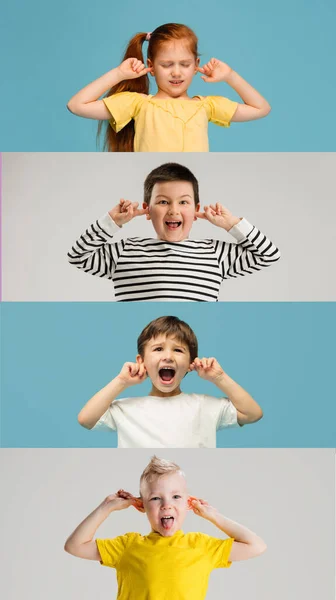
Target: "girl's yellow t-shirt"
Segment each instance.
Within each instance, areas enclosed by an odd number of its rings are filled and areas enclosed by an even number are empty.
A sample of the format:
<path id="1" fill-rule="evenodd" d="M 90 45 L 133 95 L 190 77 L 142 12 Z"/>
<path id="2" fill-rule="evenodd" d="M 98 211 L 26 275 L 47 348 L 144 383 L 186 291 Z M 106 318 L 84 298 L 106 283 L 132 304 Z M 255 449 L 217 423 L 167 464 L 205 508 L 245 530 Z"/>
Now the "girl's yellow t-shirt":
<path id="1" fill-rule="evenodd" d="M 122 92 L 103 99 L 105 104 L 111 114 L 110 124 L 117 133 L 133 119 L 135 124 L 134 152 L 209 152 L 208 131 L 208 121 L 224 127 L 228 127 L 237 108 L 237 103 L 220 96 L 211 96 L 205 97 L 197 96 L 193 99 L 157 99 L 151 95 L 146 96 L 141 94 L 130 92 Z"/>
<path id="2" fill-rule="evenodd" d="M 117 572 L 118 590 L 117 600 L 205 600 L 209 576 L 213 569 L 230 567 L 231 563 L 229 560 L 233 539 L 217 539 L 202 533 L 190 533 L 184 534 L 182 530 L 169 537 L 162 537 L 157 533 L 153 532 L 146 536 L 136 533 L 130 533 L 111 539 L 96 539 L 102 565 L 115 568 Z"/>

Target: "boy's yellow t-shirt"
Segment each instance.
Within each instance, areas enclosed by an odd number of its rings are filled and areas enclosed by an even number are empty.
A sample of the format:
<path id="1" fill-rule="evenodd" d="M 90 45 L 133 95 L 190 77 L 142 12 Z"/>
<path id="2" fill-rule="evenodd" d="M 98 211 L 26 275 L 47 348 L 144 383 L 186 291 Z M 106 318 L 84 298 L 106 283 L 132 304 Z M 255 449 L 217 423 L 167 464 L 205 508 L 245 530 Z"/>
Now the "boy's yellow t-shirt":
<path id="1" fill-rule="evenodd" d="M 192 99 L 158 99 L 150 95 L 144 95 L 133 92 L 121 92 L 103 99 L 106 106 L 111 114 L 110 125 L 117 133 L 133 119 L 135 124 L 134 152 L 205 152 L 209 151 L 208 134 L 208 121 L 224 127 L 228 127 L 237 108 L 238 103 L 220 96 L 196 97 Z"/>
<path id="2" fill-rule="evenodd" d="M 117 600 L 205 600 L 209 576 L 213 569 L 230 567 L 231 563 L 229 559 L 233 539 L 218 539 L 202 533 L 189 533 L 185 534 L 180 530 L 170 537 L 164 537 L 157 533 L 153 532 L 146 536 L 136 533 L 130 533 L 111 539 L 96 539 L 102 565 L 115 568 L 117 572 L 118 592 Z"/>

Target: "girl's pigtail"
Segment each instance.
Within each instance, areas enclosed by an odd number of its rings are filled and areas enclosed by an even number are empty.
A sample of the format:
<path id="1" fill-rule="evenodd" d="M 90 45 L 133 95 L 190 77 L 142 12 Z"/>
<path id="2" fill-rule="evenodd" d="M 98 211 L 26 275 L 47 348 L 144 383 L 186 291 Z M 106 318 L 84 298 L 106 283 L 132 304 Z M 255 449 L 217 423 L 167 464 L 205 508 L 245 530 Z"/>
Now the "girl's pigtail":
<path id="1" fill-rule="evenodd" d="M 106 133 L 104 143 L 104 150 L 120 152 L 134 152 L 134 138 L 135 132 L 133 119 L 118 134 L 107 124 Z M 149 77 L 146 75 L 138 78 L 122 81 L 113 87 L 106 93 L 105 98 L 114 94 L 127 91 L 145 94 L 149 94 Z M 147 33 L 137 33 L 131 40 L 128 45 L 122 60 L 123 61 L 129 58 L 135 58 L 144 63 L 144 59 L 142 49 L 143 44 L 147 37 Z M 100 121 L 98 127 L 98 132 L 97 137 L 100 136 L 104 122 Z"/>

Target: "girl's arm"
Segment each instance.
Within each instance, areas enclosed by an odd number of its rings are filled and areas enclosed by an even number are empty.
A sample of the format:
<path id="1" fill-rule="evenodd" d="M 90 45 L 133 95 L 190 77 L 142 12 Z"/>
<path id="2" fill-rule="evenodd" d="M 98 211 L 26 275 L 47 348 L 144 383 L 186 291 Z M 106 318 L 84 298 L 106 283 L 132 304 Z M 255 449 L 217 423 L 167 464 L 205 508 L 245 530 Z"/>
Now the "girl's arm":
<path id="1" fill-rule="evenodd" d="M 234 538 L 234 542 L 230 554 L 230 561 L 238 561 L 253 558 L 265 552 L 267 547 L 264 541 L 256 534 L 244 526 L 227 518 L 219 513 L 215 508 L 209 505 L 205 500 L 191 500 L 191 505 L 194 512 L 212 523 L 229 537 Z"/>
<path id="2" fill-rule="evenodd" d="M 237 73 L 226 64 L 214 58 L 198 70 L 203 73 L 202 79 L 208 83 L 224 81 L 238 93 L 245 104 L 238 104 L 237 109 L 231 120 L 234 122 L 239 122 L 255 120 L 259 119 L 268 115 L 271 109 L 270 105 L 265 98 Z"/>
<path id="3" fill-rule="evenodd" d="M 94 426 L 116 398 L 120 394 L 129 387 L 143 382 L 147 377 L 145 367 L 143 363 L 131 363 L 129 362 L 124 364 L 118 376 L 113 379 L 110 383 L 92 397 L 86 404 L 80 412 L 78 416 L 78 420 L 79 424 L 88 429 L 92 429 Z"/>
<path id="4" fill-rule="evenodd" d="M 112 511 L 121 510 L 127 508 L 133 504 L 132 498 L 126 499 L 120 497 L 116 494 L 107 497 L 88 517 L 85 518 L 69 537 L 66 542 L 64 547 L 65 551 L 77 557 L 92 560 L 100 561 L 101 559 L 96 543 L 93 538 L 98 528 L 109 515 Z"/>
<path id="5" fill-rule="evenodd" d="M 133 58 L 129 58 L 124 61 L 117 67 L 113 69 L 88 85 L 81 90 L 70 99 L 67 105 L 69 111 L 79 116 L 91 119 L 104 120 L 108 120 L 112 117 L 109 111 L 105 106 L 104 101 L 99 99 L 103 95 L 110 89 L 117 85 L 121 82 L 125 80 L 137 78 L 147 74 L 149 70 L 140 60 Z"/>
<path id="6" fill-rule="evenodd" d="M 263 415 L 262 409 L 249 393 L 245 390 L 225 373 L 219 363 L 215 358 L 196 358 L 191 366 L 191 370 L 196 370 L 199 376 L 215 384 L 228 398 L 237 410 L 237 418 L 239 425 L 243 425 L 253 423 L 261 419 Z"/>

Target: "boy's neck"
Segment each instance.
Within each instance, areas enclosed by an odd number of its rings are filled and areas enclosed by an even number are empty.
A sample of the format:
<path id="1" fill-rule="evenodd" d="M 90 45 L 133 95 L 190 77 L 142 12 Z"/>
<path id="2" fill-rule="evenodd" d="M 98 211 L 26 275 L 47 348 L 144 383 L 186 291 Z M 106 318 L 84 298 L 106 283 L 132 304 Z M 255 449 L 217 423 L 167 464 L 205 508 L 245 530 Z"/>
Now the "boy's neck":
<path id="1" fill-rule="evenodd" d="M 149 392 L 149 396 L 164 397 L 170 397 L 180 395 L 182 392 L 179 385 L 176 389 L 175 389 L 171 391 L 163 392 L 160 390 L 159 390 L 153 385 L 150 394 Z"/>

